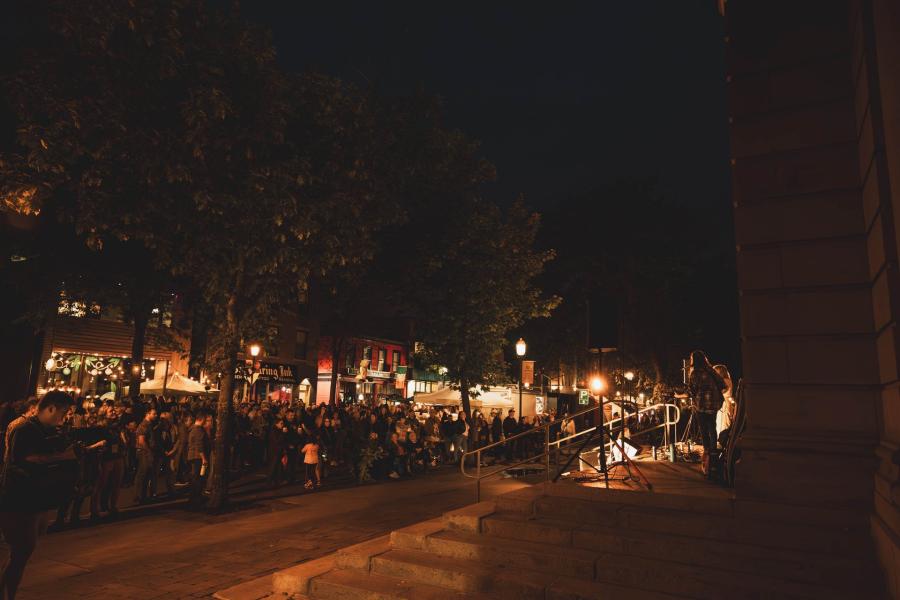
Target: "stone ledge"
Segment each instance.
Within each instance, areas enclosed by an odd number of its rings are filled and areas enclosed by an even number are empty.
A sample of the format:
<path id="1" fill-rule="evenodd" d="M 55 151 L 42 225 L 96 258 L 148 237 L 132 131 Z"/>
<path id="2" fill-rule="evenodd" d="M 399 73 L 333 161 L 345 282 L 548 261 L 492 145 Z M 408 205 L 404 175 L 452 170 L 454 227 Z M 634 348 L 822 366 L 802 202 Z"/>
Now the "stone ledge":
<path id="1" fill-rule="evenodd" d="M 329 555 L 324 557 L 305 562 L 290 568 L 279 571 L 272 575 L 272 587 L 274 592 L 288 595 L 307 594 L 309 590 L 310 581 L 314 578 L 329 572 L 335 568 L 335 555 Z"/>
<path id="2" fill-rule="evenodd" d="M 369 571 L 370 567 L 371 558 L 387 551 L 391 548 L 391 535 L 384 535 L 379 537 L 369 540 L 338 550 L 335 556 L 335 563 L 338 568 L 356 570 Z"/>
<path id="3" fill-rule="evenodd" d="M 492 501 L 483 501 L 478 503 L 445 513 L 443 518 L 448 528 L 459 529 L 474 532 L 479 532 L 481 519 L 496 512 L 496 504 Z"/>
<path id="4" fill-rule="evenodd" d="M 429 536 L 446 528 L 446 523 L 443 518 L 439 518 L 419 523 L 393 531 L 390 535 L 391 547 L 396 548 L 416 549 L 421 550 L 425 549 L 426 543 Z"/>

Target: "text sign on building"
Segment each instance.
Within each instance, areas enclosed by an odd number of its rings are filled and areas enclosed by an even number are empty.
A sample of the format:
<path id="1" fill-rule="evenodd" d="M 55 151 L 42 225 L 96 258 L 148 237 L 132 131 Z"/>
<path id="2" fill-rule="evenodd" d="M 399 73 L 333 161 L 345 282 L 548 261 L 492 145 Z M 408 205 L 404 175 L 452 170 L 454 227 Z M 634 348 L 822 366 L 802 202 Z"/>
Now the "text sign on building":
<path id="1" fill-rule="evenodd" d="M 578 403 L 581 405 L 589 405 L 589 392 L 586 390 L 579 390 L 579 398 Z"/>
<path id="2" fill-rule="evenodd" d="M 259 369 L 258 376 L 263 379 L 267 379 L 282 382 L 295 382 L 296 378 L 293 365 L 270 363 L 261 363 Z"/>
<path id="3" fill-rule="evenodd" d="M 523 384 L 533 385 L 534 381 L 534 369 L 535 361 L 526 361 L 528 360 L 522 362 L 522 371 L 521 380 Z"/>

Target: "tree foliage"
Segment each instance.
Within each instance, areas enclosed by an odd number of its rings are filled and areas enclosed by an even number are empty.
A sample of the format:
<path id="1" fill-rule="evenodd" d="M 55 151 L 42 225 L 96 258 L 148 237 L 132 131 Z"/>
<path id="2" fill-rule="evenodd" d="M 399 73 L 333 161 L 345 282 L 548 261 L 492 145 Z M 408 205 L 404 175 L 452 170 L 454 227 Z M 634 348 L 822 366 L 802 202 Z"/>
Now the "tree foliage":
<path id="1" fill-rule="evenodd" d="M 449 206 L 443 225 L 432 235 L 432 242 L 423 262 L 421 277 L 417 281 L 416 301 L 423 310 L 419 332 L 431 362 L 447 367 L 450 381 L 458 382 L 462 397 L 464 410 L 469 411 L 469 396 L 475 386 L 505 381 L 504 351 L 510 344 L 508 334 L 529 319 L 548 316 L 558 302 L 558 297 L 546 298 L 535 284 L 535 279 L 552 256 L 552 252 L 535 250 L 534 243 L 539 225 L 539 215 L 529 212 L 520 200 L 506 210 L 477 198 L 468 198 Z"/>
<path id="2" fill-rule="evenodd" d="M 379 139 L 366 96 L 334 79 L 315 75 L 287 75 L 278 69 L 269 36 L 229 13 L 206 9 L 201 1 L 171 0 L 155 3 L 125 3 L 99 0 L 82 3 L 47 2 L 39 5 L 49 29 L 43 32 L 45 42 L 24 50 L 20 65 L 4 82 L 19 122 L 17 150 L 3 158 L 4 197 L 29 197 L 31 211 L 48 210 L 71 223 L 94 249 L 110 242 L 141 244 L 171 276 L 185 279 L 211 309 L 215 326 L 212 338 L 223 377 L 218 408 L 212 505 L 220 508 L 225 498 L 225 460 L 235 365 L 242 343 L 260 335 L 281 311 L 296 309 L 299 293 L 313 275 L 365 260 L 371 253 L 375 232 L 390 213 L 391 199 L 375 175 Z"/>

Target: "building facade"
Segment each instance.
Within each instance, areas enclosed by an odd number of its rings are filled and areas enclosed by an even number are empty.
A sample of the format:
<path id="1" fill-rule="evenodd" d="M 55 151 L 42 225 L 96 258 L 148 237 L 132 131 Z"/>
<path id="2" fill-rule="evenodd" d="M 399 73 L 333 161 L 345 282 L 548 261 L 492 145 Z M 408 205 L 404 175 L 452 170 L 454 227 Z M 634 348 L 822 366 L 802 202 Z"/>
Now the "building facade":
<path id="1" fill-rule="evenodd" d="M 317 368 L 319 337 L 319 326 L 317 321 L 309 315 L 304 307 L 296 313 L 284 313 L 277 323 L 269 327 L 268 342 L 261 344 L 261 355 L 254 361 L 252 374 L 239 369 L 235 388 L 240 391 L 242 400 L 313 404 L 316 397 Z M 244 375 L 250 375 L 249 380 Z"/>
<path id="2" fill-rule="evenodd" d="M 894 0 L 781 1 L 777 0 L 736 0 L 725 3 L 728 102 L 748 427 L 741 440 L 742 458 L 735 478 L 738 497 L 749 514 L 776 506 L 794 519 L 857 532 L 870 530 L 892 597 L 900 597 L 900 338 L 897 325 L 900 314 L 900 252 L 897 220 L 900 215 L 900 26 L 900 4 Z"/>
<path id="3" fill-rule="evenodd" d="M 317 403 L 328 403 L 332 401 L 349 402 L 374 402 L 397 397 L 406 397 L 410 354 L 408 344 L 400 341 L 373 337 L 353 337 L 336 341 L 334 337 L 323 335 L 320 339 L 319 350 Z"/>

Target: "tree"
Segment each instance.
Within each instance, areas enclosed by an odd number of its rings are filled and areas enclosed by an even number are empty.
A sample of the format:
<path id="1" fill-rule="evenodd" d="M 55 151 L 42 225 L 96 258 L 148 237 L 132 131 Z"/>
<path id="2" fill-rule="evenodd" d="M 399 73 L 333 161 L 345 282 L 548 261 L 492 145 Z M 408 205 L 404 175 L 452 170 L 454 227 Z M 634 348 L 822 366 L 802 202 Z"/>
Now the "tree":
<path id="1" fill-rule="evenodd" d="M 177 0 L 139 5 L 103 0 L 80 3 L 46 2 L 37 9 L 51 26 L 23 54 L 19 69 L 3 80 L 19 120 L 17 152 L 4 155 L 2 195 L 19 210 L 47 210 L 71 221 L 92 247 L 100 248 L 110 240 L 140 243 L 165 270 L 188 281 L 212 315 L 211 355 L 222 373 L 212 474 L 212 509 L 222 508 L 227 492 L 226 460 L 235 367 L 243 342 L 259 338 L 278 312 L 296 306 L 300 289 L 315 275 L 322 276 L 335 267 L 364 261 L 371 253 L 373 235 L 390 211 L 391 199 L 372 172 L 379 154 L 366 96 L 334 80 L 316 75 L 288 76 L 278 70 L 267 32 L 247 26 L 234 13 L 207 10 L 199 0 Z"/>
<path id="2" fill-rule="evenodd" d="M 52 278 L 33 294 L 42 300 L 40 318 L 54 312 L 60 293 L 122 308 L 125 318 L 133 324 L 132 362 L 140 365 L 154 309 L 161 309 L 175 286 L 167 265 L 161 264 L 146 235 L 152 210 L 145 209 L 150 201 L 171 192 L 173 178 L 163 175 L 174 166 L 168 160 L 173 154 L 178 77 L 172 61 L 184 51 L 178 25 L 196 16 L 190 3 L 160 3 L 155 7 L 92 0 L 79 5 L 48 1 L 18 4 L 20 23 L 25 31 L 1 80 L 15 118 L 16 144 L 0 155 L 0 192 L 5 210 L 39 216 L 54 234 L 42 240 L 41 257 L 64 261 L 66 271 L 51 270 Z M 151 334 L 166 345 L 175 345 L 165 329 L 151 329 Z M 140 370 L 131 373 L 131 397 L 138 397 Z M 89 247 L 92 253 L 84 254 L 76 245 Z"/>
<path id="3" fill-rule="evenodd" d="M 539 226 L 539 215 L 527 211 L 520 199 L 506 213 L 495 205 L 475 197 L 447 207 L 445 226 L 433 234 L 432 250 L 425 257 L 422 276 L 418 280 L 416 299 L 422 312 L 417 326 L 429 361 L 447 367 L 449 380 L 456 382 L 461 393 L 463 410 L 470 413 L 470 396 L 475 386 L 494 383 L 505 378 L 504 349 L 509 346 L 508 333 L 521 325 L 528 319 L 547 316 L 558 303 L 558 297 L 545 298 L 533 282 L 553 253 L 534 250 L 534 242 Z"/>

